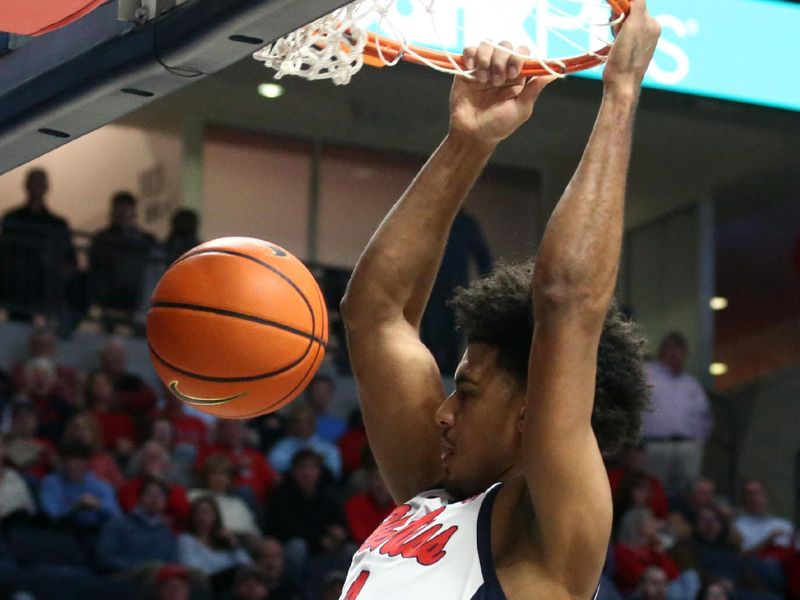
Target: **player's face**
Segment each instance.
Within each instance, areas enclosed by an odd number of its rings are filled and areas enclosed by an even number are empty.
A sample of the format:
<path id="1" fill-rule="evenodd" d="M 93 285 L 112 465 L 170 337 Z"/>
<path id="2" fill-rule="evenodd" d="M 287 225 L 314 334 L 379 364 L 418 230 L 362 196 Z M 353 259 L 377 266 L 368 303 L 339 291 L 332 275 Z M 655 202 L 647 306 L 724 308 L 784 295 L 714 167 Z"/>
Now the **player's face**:
<path id="1" fill-rule="evenodd" d="M 521 439 L 521 417 L 525 395 L 524 388 L 505 370 L 497 366 L 498 349 L 487 344 L 471 343 L 468 348 L 456 372 L 456 389 L 437 410 L 436 418 L 441 430 L 441 461 L 446 474 L 444 485 L 456 498 L 466 497 L 482 492 L 493 483 L 503 480 L 513 473 L 518 462 Z"/>

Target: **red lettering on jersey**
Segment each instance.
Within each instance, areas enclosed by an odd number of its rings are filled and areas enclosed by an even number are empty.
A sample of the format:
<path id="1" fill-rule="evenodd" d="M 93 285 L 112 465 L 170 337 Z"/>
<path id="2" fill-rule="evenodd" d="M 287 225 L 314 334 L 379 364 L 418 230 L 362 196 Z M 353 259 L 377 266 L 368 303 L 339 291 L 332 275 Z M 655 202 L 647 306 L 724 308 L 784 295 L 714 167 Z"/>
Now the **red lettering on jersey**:
<path id="1" fill-rule="evenodd" d="M 405 558 L 415 558 L 420 565 L 429 566 L 439 562 L 446 554 L 445 547 L 459 527 L 452 526 L 440 533 L 443 524 L 433 524 L 434 520 L 444 511 L 444 506 L 418 519 L 411 521 L 408 513 L 413 509 L 408 505 L 402 505 L 395 510 L 373 533 L 363 544 L 359 551 L 377 551 L 381 554 L 393 557 L 398 556 Z"/>
<path id="2" fill-rule="evenodd" d="M 365 586 L 366 582 L 370 575 L 370 571 L 366 570 L 362 570 L 356 579 L 347 591 L 344 600 L 356 600 Z"/>

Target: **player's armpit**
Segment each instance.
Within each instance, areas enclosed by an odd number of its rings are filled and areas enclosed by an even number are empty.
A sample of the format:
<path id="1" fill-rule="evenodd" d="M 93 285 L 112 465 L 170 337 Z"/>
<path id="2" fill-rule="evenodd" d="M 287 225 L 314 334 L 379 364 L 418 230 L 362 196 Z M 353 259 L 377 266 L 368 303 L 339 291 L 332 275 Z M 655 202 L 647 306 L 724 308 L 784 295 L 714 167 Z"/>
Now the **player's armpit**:
<path id="1" fill-rule="evenodd" d="M 591 423 L 594 400 L 597 353 L 599 333 L 587 328 L 581 318 L 538 314 L 529 368 L 528 397 L 523 427 L 522 464 L 536 518 L 537 540 L 543 565 L 552 579 L 562 582 L 574 597 L 591 597 L 597 584 L 604 562 L 611 529 L 612 514 L 611 495 L 607 475 Z"/>
<path id="2" fill-rule="evenodd" d="M 433 357 L 419 339 L 417 331 L 403 318 L 363 326 L 349 326 L 347 332 L 349 353 L 357 384 L 364 420 L 371 449 L 392 497 L 399 503 L 405 502 L 421 491 L 431 488 L 444 478 L 439 458 L 439 430 L 434 418 L 435 412 L 444 399 L 444 392 L 439 372 Z"/>

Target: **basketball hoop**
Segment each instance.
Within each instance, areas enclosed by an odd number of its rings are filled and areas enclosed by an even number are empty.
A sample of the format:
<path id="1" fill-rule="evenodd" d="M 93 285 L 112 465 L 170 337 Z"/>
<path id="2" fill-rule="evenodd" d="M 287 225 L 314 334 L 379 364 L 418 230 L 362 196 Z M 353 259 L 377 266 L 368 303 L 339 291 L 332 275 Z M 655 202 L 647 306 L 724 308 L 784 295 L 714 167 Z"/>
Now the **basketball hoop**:
<path id="1" fill-rule="evenodd" d="M 629 0 L 357 0 L 287 35 L 252 55 L 275 70 L 278 79 L 286 75 L 296 75 L 310 80 L 330 79 L 336 84 L 347 84 L 364 64 L 376 67 L 392 66 L 403 60 L 432 68 L 439 71 L 471 78 L 474 71 L 465 68 L 462 55 L 465 48 L 487 42 L 498 48 L 500 40 L 509 40 L 514 47 L 527 47 L 531 52 L 524 54 L 512 53 L 527 59 L 520 74 L 527 77 L 549 75 L 560 77 L 600 65 L 606 60 L 612 44 L 611 26 L 622 23 L 630 7 Z"/>

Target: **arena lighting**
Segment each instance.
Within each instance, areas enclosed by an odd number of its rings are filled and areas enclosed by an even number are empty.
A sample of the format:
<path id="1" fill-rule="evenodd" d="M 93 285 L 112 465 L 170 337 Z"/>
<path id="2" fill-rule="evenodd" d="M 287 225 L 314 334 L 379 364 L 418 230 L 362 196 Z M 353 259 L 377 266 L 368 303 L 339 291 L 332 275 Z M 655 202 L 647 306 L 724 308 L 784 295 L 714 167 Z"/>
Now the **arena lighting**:
<path id="1" fill-rule="evenodd" d="M 716 376 L 720 376 L 725 374 L 728 372 L 728 368 L 727 364 L 723 363 L 712 363 L 709 367 L 709 371 L 712 375 Z"/>
<path id="2" fill-rule="evenodd" d="M 258 93 L 262 96 L 269 99 L 275 99 L 281 97 L 284 93 L 285 89 L 282 85 L 274 83 L 263 83 L 258 86 Z"/>
<path id="3" fill-rule="evenodd" d="M 729 303 L 727 298 L 717 296 L 710 299 L 709 304 L 710 308 L 715 311 L 719 311 L 723 310 L 727 308 Z"/>

